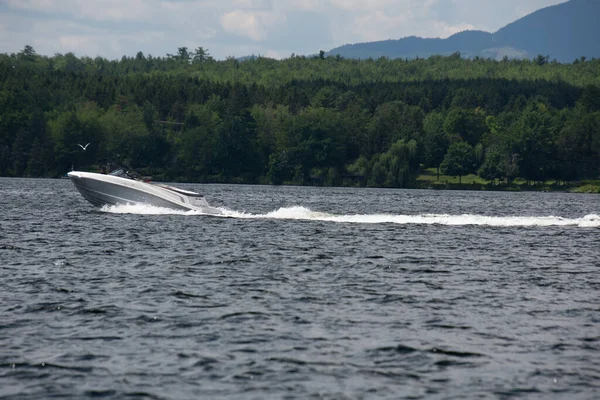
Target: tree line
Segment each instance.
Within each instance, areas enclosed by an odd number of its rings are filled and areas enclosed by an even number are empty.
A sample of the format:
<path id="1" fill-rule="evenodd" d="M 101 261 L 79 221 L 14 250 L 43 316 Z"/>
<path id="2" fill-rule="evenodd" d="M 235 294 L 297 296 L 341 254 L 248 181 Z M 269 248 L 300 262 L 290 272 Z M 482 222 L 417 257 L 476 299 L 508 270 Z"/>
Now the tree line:
<path id="1" fill-rule="evenodd" d="M 534 183 L 547 180 L 568 181 L 600 178 L 600 60 L 580 58 L 571 64 L 561 64 L 540 56 L 532 60 L 463 59 L 458 54 L 414 60 L 351 60 L 323 55 L 275 60 L 259 57 L 215 61 L 202 46 L 193 51 L 183 47 L 163 58 L 141 54 L 116 60 L 57 54 L 51 57 L 39 55 L 28 45 L 17 54 L 0 54 L 0 176 L 58 177 L 71 169 L 96 170 L 108 162 L 123 163 L 157 179 L 201 182 L 342 185 L 389 187 L 415 187 L 418 173 L 428 167 L 458 177 L 473 173 L 491 182 L 510 182 L 518 177 Z"/>

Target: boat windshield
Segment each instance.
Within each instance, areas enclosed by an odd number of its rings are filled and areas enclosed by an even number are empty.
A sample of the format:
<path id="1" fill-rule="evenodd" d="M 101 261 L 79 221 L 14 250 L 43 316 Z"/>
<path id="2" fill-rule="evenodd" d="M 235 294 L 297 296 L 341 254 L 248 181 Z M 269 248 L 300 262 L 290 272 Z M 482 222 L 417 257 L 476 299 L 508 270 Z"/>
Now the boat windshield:
<path id="1" fill-rule="evenodd" d="M 119 176 L 124 176 L 125 174 L 124 170 L 121 168 L 114 170 L 108 175 Z"/>
<path id="2" fill-rule="evenodd" d="M 138 180 L 140 177 L 140 175 L 136 173 L 131 171 L 125 170 L 123 168 L 119 168 L 109 173 L 109 175 L 116 176 L 129 179 Z"/>

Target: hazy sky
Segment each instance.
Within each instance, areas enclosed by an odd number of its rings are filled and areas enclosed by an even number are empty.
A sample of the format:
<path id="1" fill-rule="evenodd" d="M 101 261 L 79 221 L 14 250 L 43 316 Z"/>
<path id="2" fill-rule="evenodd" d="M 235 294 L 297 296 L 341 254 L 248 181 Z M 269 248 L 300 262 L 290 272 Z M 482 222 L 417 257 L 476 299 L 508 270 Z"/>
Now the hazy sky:
<path id="1" fill-rule="evenodd" d="M 133 56 L 139 51 L 156 56 L 177 52 L 177 48 L 185 46 L 192 50 L 200 46 L 207 48 L 212 56 L 218 59 L 254 54 L 278 58 L 288 58 L 292 53 L 306 55 L 333 48 L 343 44 L 400 38 L 412 35 L 427 37 L 445 37 L 465 29 L 478 29 L 493 32 L 505 25 L 540 8 L 565 2 L 567 0 L 0 0 L 0 53 L 18 52 L 26 45 L 31 45 L 40 54 L 49 55 L 72 52 L 79 56 L 101 56 L 111 59 L 117 59 L 124 55 Z"/>

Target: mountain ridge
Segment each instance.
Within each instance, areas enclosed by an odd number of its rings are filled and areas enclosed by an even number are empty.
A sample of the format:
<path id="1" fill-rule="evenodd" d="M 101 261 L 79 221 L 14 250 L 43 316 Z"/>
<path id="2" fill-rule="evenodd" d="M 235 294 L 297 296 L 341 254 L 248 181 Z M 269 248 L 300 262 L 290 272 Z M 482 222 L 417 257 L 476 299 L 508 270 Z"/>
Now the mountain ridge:
<path id="1" fill-rule="evenodd" d="M 415 36 L 371 42 L 348 44 L 335 48 L 325 54 L 332 56 L 341 56 L 347 58 L 426 58 L 433 55 L 448 55 L 458 53 L 467 58 L 479 57 L 500 59 L 504 57 L 513 58 L 533 58 L 540 54 L 562 62 L 571 62 L 581 57 L 600 57 L 600 42 L 594 39 L 600 37 L 600 27 L 595 20 L 600 14 L 600 0 L 571 0 L 564 3 L 543 8 L 510 23 L 493 33 L 479 30 L 469 30 L 456 33 L 447 38 L 423 38 Z"/>

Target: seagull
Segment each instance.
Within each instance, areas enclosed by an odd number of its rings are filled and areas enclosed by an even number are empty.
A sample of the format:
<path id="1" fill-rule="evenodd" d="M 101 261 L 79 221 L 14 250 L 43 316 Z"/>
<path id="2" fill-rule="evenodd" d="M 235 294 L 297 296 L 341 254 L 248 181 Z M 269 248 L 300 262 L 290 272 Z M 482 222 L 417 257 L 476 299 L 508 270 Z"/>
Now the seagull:
<path id="1" fill-rule="evenodd" d="M 76 144 L 79 146 L 85 151 L 89 145 L 91 143 L 89 142 L 84 146 L 80 144 Z"/>

